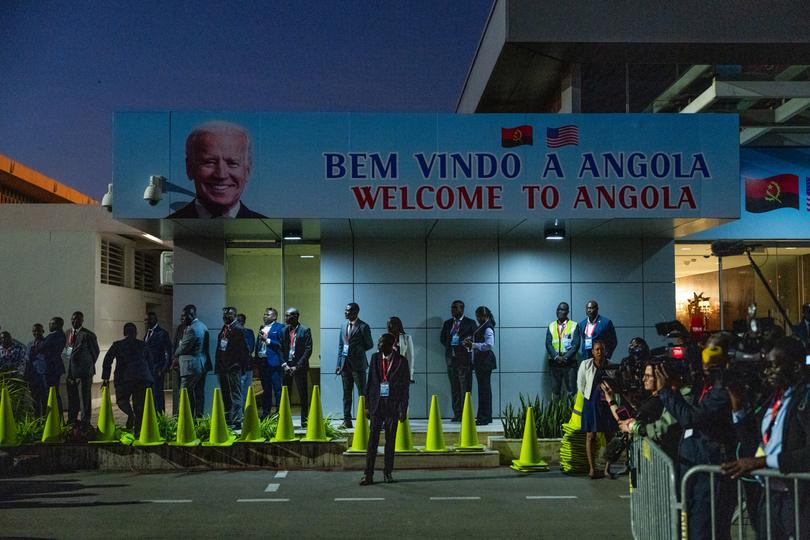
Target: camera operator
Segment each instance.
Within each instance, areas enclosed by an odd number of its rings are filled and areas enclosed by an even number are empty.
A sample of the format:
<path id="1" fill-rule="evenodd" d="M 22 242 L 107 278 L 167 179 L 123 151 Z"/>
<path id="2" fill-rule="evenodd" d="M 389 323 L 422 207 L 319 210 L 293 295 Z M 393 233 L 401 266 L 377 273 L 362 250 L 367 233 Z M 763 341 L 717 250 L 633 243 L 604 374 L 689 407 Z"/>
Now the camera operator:
<path id="1" fill-rule="evenodd" d="M 733 441 L 730 398 L 724 383 L 724 372 L 729 360 L 728 352 L 735 339 L 733 333 L 721 332 L 711 336 L 703 353 L 702 374 L 697 373 L 687 397 L 670 387 L 670 378 L 662 364 L 655 368 L 656 384 L 660 389 L 658 396 L 665 408 L 684 429 L 678 447 L 680 479 L 693 466 L 706 464 L 719 465 L 729 460 Z M 681 494 L 687 498 L 686 512 L 688 521 L 688 538 L 692 539 L 713 538 L 713 527 L 720 539 L 730 538 L 730 526 L 736 503 L 733 483 L 727 480 L 719 479 L 712 494 L 710 474 L 698 474 L 687 487 L 687 493 Z M 710 500 L 715 499 L 715 522 L 711 523 Z"/>
<path id="2" fill-rule="evenodd" d="M 767 382 L 774 390 L 759 413 L 754 415 L 754 423 L 759 425 L 758 448 L 755 457 L 745 457 L 723 464 L 724 472 L 735 479 L 757 469 L 768 468 L 777 469 L 784 474 L 810 471 L 810 368 L 806 364 L 806 350 L 798 339 L 784 337 L 777 340 L 767 356 L 770 365 L 766 370 Z M 798 497 L 800 512 L 799 523 L 810 524 L 810 482 L 799 482 L 799 494 L 794 493 L 793 484 L 773 478 L 769 483 L 770 488 L 768 498 L 770 503 L 771 529 L 773 538 L 795 538 L 795 502 Z M 765 495 L 760 500 L 758 516 L 758 538 L 765 538 L 767 534 Z M 731 397 L 736 422 L 741 423 L 746 412 L 742 405 L 744 397 L 732 390 Z M 801 529 L 801 538 L 810 538 L 810 525 Z"/>
<path id="3" fill-rule="evenodd" d="M 628 344 L 628 356 L 622 359 L 619 366 L 616 375 L 618 386 L 613 390 L 620 392 L 625 401 L 629 402 L 633 408 L 638 408 L 640 403 L 648 396 L 644 390 L 643 377 L 646 364 L 650 361 L 651 357 L 650 347 L 642 337 L 633 337 Z"/>

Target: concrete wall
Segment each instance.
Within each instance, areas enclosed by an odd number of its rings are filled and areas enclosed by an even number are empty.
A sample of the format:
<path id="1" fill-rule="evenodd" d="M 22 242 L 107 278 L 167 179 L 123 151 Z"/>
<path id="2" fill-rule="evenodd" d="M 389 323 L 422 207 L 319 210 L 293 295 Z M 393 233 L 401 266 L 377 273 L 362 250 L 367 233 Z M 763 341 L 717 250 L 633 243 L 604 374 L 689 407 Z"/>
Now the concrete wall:
<path id="1" fill-rule="evenodd" d="M 322 394 L 325 413 L 341 413 L 342 386 L 334 374 L 339 329 L 346 303 L 356 300 L 361 306 L 360 318 L 371 324 L 374 340 L 384 331 L 387 318 L 397 314 L 413 337 L 416 350 L 416 384 L 411 386 L 410 413 L 415 418 L 427 416 L 430 395 L 438 394 L 444 418 L 452 415 L 444 352 L 438 338 L 443 320 L 449 318 L 450 303 L 457 298 L 465 301 L 469 317 L 478 305 L 488 305 L 497 321 L 496 340 L 497 369 L 492 376 L 494 411 L 500 411 L 509 401 L 517 402 L 519 392 L 546 396 L 548 384 L 544 348 L 545 331 L 559 301 L 569 301 L 575 321 L 584 318 L 584 304 L 593 297 L 600 303 L 601 313 L 615 321 L 619 342 L 615 356 L 618 361 L 625 353 L 627 344 L 634 335 L 644 336 L 654 347 L 662 342 L 653 329 L 656 322 L 675 319 L 674 250 L 670 240 L 631 238 L 576 238 L 555 244 L 536 237 L 499 237 L 496 232 L 476 231 L 467 224 L 466 229 L 420 238 L 354 238 L 350 235 L 323 236 L 321 250 L 321 339 L 323 346 Z M 477 402 L 474 383 L 473 400 Z"/>

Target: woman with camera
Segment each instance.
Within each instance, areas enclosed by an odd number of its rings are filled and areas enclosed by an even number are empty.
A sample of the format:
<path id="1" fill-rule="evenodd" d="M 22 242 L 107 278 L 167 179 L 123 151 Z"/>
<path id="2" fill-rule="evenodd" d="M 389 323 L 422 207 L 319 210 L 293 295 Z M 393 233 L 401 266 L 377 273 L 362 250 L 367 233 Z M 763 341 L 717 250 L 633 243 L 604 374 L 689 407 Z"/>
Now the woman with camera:
<path id="1" fill-rule="evenodd" d="M 605 343 L 598 339 L 593 341 L 592 348 L 592 358 L 585 360 L 580 364 L 577 376 L 577 383 L 578 391 L 585 397 L 582 412 L 582 431 L 586 433 L 586 456 L 589 467 L 589 472 L 588 476 L 592 479 L 598 479 L 610 474 L 610 463 L 606 462 L 604 471 L 595 471 L 595 454 L 597 433 L 604 433 L 606 440 L 610 440 L 617 428 L 616 423 L 610 411 L 610 407 L 614 402 L 609 403 L 601 387 L 602 383 L 607 376 L 608 359 L 607 360 Z"/>

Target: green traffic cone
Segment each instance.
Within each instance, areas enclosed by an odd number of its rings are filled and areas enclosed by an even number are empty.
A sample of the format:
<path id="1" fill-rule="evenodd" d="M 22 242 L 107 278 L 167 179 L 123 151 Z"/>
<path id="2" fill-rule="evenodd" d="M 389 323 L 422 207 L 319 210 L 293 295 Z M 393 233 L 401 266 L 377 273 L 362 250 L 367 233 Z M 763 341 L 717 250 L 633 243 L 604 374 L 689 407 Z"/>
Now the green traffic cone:
<path id="1" fill-rule="evenodd" d="M 203 446 L 231 446 L 236 438 L 228 429 L 224 410 L 224 406 L 220 388 L 215 388 L 214 392 L 210 432 L 208 441 L 202 443 Z"/>
<path id="2" fill-rule="evenodd" d="M 140 429 L 139 438 L 133 442 L 133 446 L 156 446 L 164 444 L 165 440 L 161 438 L 158 426 L 153 397 L 152 388 L 147 388 L 144 403 L 143 412 L 143 416 Z"/>
<path id="3" fill-rule="evenodd" d="M 474 420 L 472 410 L 471 396 L 470 392 L 466 392 L 463 410 L 460 436 L 460 440 L 459 444 L 455 446 L 456 450 L 469 451 L 483 451 L 484 446 L 479 443 L 477 431 Z"/>
<path id="4" fill-rule="evenodd" d="M 251 443 L 260 443 L 265 441 L 265 437 L 262 436 L 260 431 L 259 420 L 257 405 L 252 385 L 248 389 L 245 402 L 244 415 L 243 420 L 241 437 L 238 438 L 236 442 Z"/>
<path id="5" fill-rule="evenodd" d="M 20 442 L 18 437 L 17 426 L 13 413 L 11 403 L 11 399 L 7 388 L 3 386 L 0 396 L 0 447 L 8 447 L 19 446 Z"/>
<path id="6" fill-rule="evenodd" d="M 62 442 L 64 438 L 63 431 L 63 421 L 61 412 L 58 407 L 57 390 L 56 386 L 51 386 L 49 390 L 49 395 L 47 407 L 46 422 L 42 437 L 41 442 L 46 443 L 51 443 Z"/>
<path id="7" fill-rule="evenodd" d="M 434 394 L 431 401 L 431 406 L 429 416 L 428 430 L 424 452 L 448 452 L 452 450 L 445 446 L 438 397 Z"/>
<path id="8" fill-rule="evenodd" d="M 368 448 L 369 434 L 369 425 L 365 411 L 365 397 L 361 395 L 358 400 L 358 407 L 354 433 L 352 439 L 352 447 L 346 452 L 355 453 L 366 453 Z"/>
<path id="9" fill-rule="evenodd" d="M 271 438 L 270 443 L 291 442 L 299 440 L 295 435 L 287 385 L 283 387 L 279 407 L 277 428 L 275 436 Z"/>
<path id="10" fill-rule="evenodd" d="M 547 462 L 541 458 L 540 453 L 539 442 L 537 438 L 533 411 L 530 406 L 527 410 L 522 443 L 519 459 L 513 460 L 511 468 L 521 472 L 548 471 L 549 469 Z"/>
<path id="11" fill-rule="evenodd" d="M 96 440 L 88 442 L 95 444 L 104 443 L 116 443 L 120 440 L 115 438 L 116 428 L 113 413 L 111 401 L 109 394 L 109 387 L 105 384 L 102 388 L 102 395 L 101 408 L 99 414 L 97 429 L 98 433 Z"/>
<path id="12" fill-rule="evenodd" d="M 398 426 L 395 444 L 395 453 L 415 453 L 420 451 L 414 447 L 412 433 L 410 427 L 409 418 L 406 414 L 405 420 L 398 422 Z"/>
<path id="13" fill-rule="evenodd" d="M 320 396 L 319 385 L 313 386 L 312 397 L 309 412 L 306 435 L 301 442 L 328 442 L 329 438 L 326 435 L 323 417 L 322 406 Z"/>
<path id="14" fill-rule="evenodd" d="M 198 446 L 200 442 L 195 433 L 194 424 L 187 388 L 181 388 L 179 403 L 179 410 L 176 436 L 176 440 L 168 444 L 173 446 Z"/>

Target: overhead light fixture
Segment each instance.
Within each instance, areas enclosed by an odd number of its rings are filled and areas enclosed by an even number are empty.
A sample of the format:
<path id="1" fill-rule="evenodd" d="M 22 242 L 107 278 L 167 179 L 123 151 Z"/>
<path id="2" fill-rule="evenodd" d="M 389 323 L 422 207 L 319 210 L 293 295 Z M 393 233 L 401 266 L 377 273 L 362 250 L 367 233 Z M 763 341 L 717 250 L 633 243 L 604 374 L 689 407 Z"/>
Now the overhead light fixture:
<path id="1" fill-rule="evenodd" d="M 790 246 L 791 247 L 786 247 L 783 249 L 788 250 L 796 250 L 797 248 L 798 247 L 794 247 Z"/>
<path id="2" fill-rule="evenodd" d="M 313 255 L 300 255 L 300 258 L 303 259 L 313 259 L 316 257 Z"/>
<path id="3" fill-rule="evenodd" d="M 109 182 L 107 191 L 104 195 L 101 202 L 101 207 L 104 208 L 110 212 L 112 212 L 113 196 L 112 189 L 113 191 L 113 184 Z"/>
<path id="4" fill-rule="evenodd" d="M 293 228 L 283 230 L 283 239 L 286 241 L 299 241 L 303 239 L 302 233 L 301 229 Z"/>
<path id="5" fill-rule="evenodd" d="M 164 244 L 163 240 L 150 234 L 146 233 L 142 233 L 142 237 L 146 239 L 159 244 L 162 245 Z"/>
<path id="6" fill-rule="evenodd" d="M 683 251 L 691 251 L 692 249 L 691 247 L 683 246 L 680 249 Z"/>
<path id="7" fill-rule="evenodd" d="M 557 219 L 556 218 L 552 224 L 550 223 L 545 226 L 544 231 L 544 236 L 546 240 L 563 240 L 565 237 L 565 228 L 564 223 Z"/>

